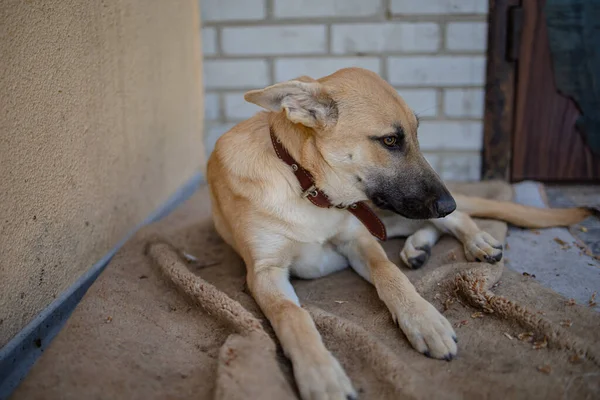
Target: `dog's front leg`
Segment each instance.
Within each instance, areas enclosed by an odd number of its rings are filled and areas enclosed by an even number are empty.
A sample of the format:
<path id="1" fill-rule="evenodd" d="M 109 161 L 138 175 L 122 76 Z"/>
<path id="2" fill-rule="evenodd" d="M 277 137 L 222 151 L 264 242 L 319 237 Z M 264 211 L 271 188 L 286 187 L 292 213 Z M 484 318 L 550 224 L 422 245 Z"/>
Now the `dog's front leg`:
<path id="1" fill-rule="evenodd" d="M 356 393 L 349 379 L 338 362 L 325 347 L 318 331 L 308 312 L 300 307 L 298 299 L 289 280 L 287 269 L 275 266 L 255 264 L 248 272 L 248 285 L 255 299 L 270 322 L 279 340 L 286 355 L 291 361 L 296 382 L 303 400 L 316 399 L 356 399 Z"/>
<path id="2" fill-rule="evenodd" d="M 441 233 L 439 229 L 432 224 L 427 223 L 427 224 L 408 237 L 400 254 L 402 261 L 408 266 L 413 269 L 417 269 L 423 266 L 427 261 L 431 254 L 431 250 L 439 238 Z"/>
<path id="3" fill-rule="evenodd" d="M 339 250 L 349 259 L 351 267 L 358 273 L 374 285 L 380 298 L 386 305 L 390 311 L 394 320 L 399 326 L 415 349 L 428 356 L 440 359 L 450 360 L 457 354 L 456 336 L 452 326 L 440 312 L 418 294 L 415 288 L 404 274 L 388 258 L 379 242 L 364 229 L 360 229 L 356 236 L 342 241 L 338 245 Z"/>

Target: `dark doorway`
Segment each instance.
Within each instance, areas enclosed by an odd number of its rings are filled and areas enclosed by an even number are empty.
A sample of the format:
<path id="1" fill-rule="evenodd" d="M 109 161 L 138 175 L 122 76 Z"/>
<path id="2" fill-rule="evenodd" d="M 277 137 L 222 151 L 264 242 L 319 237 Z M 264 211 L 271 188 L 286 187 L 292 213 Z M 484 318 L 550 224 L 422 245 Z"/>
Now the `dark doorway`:
<path id="1" fill-rule="evenodd" d="M 543 11 L 546 0 L 491 0 L 490 4 L 486 96 L 486 106 L 483 163 L 483 177 L 516 181 L 529 179 L 547 182 L 583 182 L 600 181 L 600 157 L 593 154 L 575 125 L 580 113 L 574 101 L 562 95 L 556 88 L 546 22 Z"/>

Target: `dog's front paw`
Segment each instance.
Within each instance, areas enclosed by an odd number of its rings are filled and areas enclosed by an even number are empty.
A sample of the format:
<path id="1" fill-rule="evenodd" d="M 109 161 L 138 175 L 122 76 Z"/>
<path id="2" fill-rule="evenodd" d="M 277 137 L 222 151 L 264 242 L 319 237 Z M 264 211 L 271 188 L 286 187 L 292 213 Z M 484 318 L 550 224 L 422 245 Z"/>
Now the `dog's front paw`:
<path id="1" fill-rule="evenodd" d="M 317 357 L 309 357 L 310 351 L 293 361 L 294 376 L 299 389 L 302 400 L 346 400 L 357 399 L 357 395 L 350 380 L 336 358 L 326 350 Z"/>
<path id="2" fill-rule="evenodd" d="M 466 260 L 471 261 L 486 262 L 492 264 L 494 264 L 502 259 L 503 253 L 503 245 L 485 231 L 480 231 L 468 238 L 464 245 Z"/>
<path id="3" fill-rule="evenodd" d="M 413 347 L 418 351 L 429 357 L 450 361 L 457 355 L 457 340 L 456 335 L 451 325 L 445 317 L 434 307 L 428 302 L 419 296 L 410 307 L 403 307 L 406 309 L 392 312 L 394 319 L 406 336 Z"/>
<path id="4" fill-rule="evenodd" d="M 403 262 L 412 269 L 417 269 L 423 266 L 427 261 L 431 254 L 431 247 L 428 245 L 424 245 L 419 247 L 415 247 L 411 241 L 407 240 L 400 254 L 400 256 Z"/>

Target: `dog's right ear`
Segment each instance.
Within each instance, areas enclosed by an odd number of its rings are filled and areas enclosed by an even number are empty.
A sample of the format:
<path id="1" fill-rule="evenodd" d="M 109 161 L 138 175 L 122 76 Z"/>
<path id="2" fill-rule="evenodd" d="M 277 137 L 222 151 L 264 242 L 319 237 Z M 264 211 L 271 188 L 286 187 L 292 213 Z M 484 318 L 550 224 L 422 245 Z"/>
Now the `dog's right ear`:
<path id="1" fill-rule="evenodd" d="M 260 106 L 270 111 L 278 112 L 285 109 L 287 118 L 294 123 L 299 123 L 311 128 L 332 126 L 336 123 L 338 114 L 336 104 L 326 92 L 320 83 L 308 77 L 301 77 L 296 79 L 270 86 L 260 90 L 255 90 L 247 92 L 244 97 L 246 101 Z"/>

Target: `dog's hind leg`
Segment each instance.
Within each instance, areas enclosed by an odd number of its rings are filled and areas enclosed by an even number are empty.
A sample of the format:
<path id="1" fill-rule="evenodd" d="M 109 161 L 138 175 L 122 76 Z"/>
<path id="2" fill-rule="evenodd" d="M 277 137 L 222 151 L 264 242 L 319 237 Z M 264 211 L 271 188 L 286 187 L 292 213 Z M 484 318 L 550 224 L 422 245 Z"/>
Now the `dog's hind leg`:
<path id="1" fill-rule="evenodd" d="M 502 244 L 486 232 L 480 229 L 469 215 L 463 212 L 456 211 L 443 218 L 428 220 L 444 233 L 449 233 L 455 237 L 463 244 L 466 257 L 468 261 L 484 261 L 493 264 L 502 259 Z"/>
<path id="2" fill-rule="evenodd" d="M 417 220 L 409 219 L 393 213 L 385 213 L 377 212 L 378 215 L 382 221 L 386 229 L 388 238 L 403 237 L 408 237 L 417 231 L 428 222 L 424 220 Z"/>
<path id="3" fill-rule="evenodd" d="M 407 266 L 413 269 L 417 269 L 423 266 L 427 261 L 431 253 L 432 248 L 438 240 L 442 233 L 434 224 L 427 223 L 424 227 L 420 229 L 406 239 L 403 249 L 400 253 L 400 257 Z"/>

